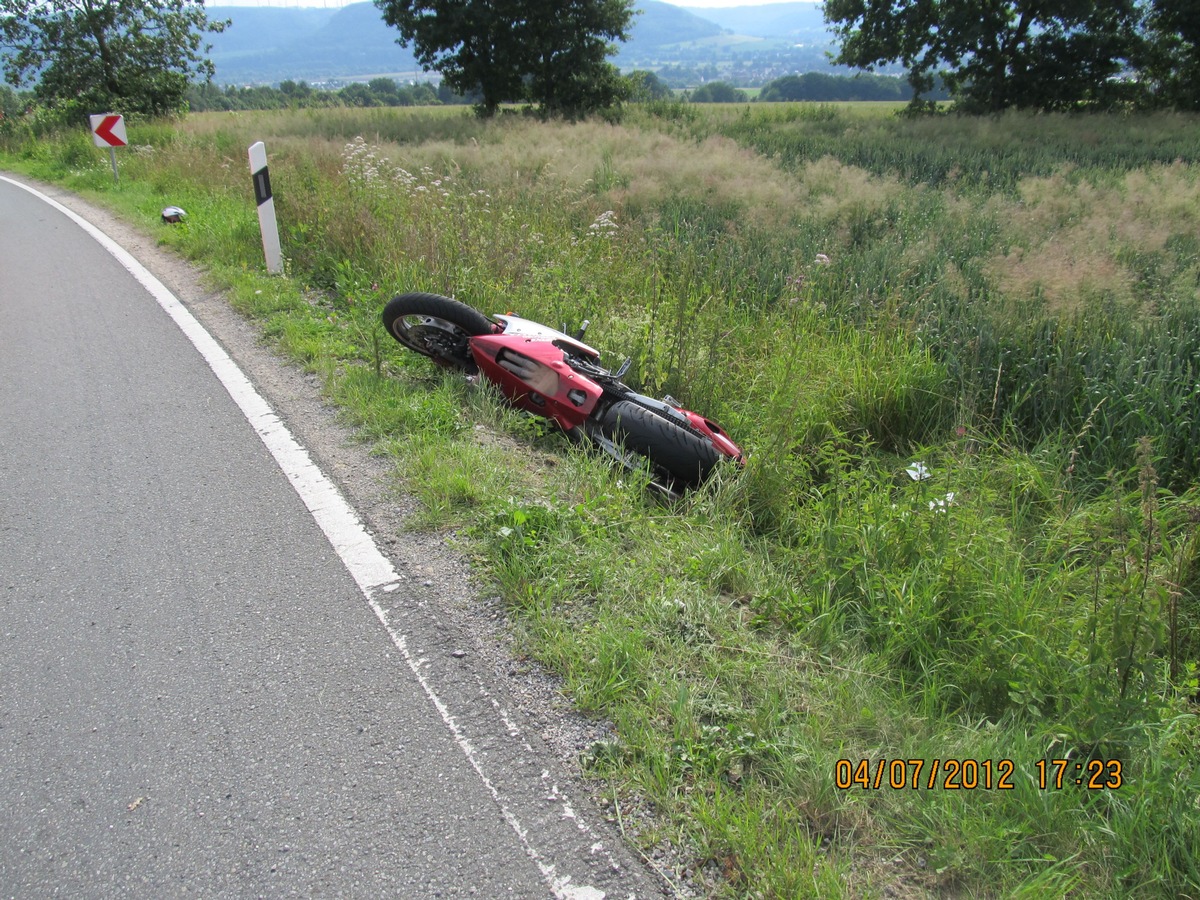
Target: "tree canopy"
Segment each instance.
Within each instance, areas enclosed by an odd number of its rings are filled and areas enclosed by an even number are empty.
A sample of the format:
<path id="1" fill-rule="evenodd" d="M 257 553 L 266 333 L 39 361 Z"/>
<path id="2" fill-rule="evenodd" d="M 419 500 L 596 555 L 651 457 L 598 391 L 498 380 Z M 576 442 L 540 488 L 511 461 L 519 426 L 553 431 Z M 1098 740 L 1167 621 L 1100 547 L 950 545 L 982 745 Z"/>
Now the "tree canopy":
<path id="1" fill-rule="evenodd" d="M 1125 104 L 1153 102 L 1154 95 L 1166 96 L 1156 83 L 1169 81 L 1174 92 L 1192 93 L 1194 101 L 1200 39 L 1200 7 L 1192 0 L 887 0 L 826 0 L 825 15 L 841 43 L 836 63 L 867 69 L 898 62 L 905 67 L 918 105 L 939 74 L 960 108 L 977 113 L 1013 108 L 1048 110 L 1089 108 L 1102 109 Z"/>
<path id="2" fill-rule="evenodd" d="M 201 0 L 0 0 L 0 59 L 7 81 L 16 87 L 33 82 L 35 97 L 49 105 L 83 113 L 118 112 L 129 114 L 163 115 L 181 110 L 189 81 L 194 77 L 210 79 L 214 70 L 201 41 L 204 31 L 222 31 L 226 23 L 208 21 Z"/>
<path id="3" fill-rule="evenodd" d="M 634 70 L 625 76 L 630 86 L 630 99 L 643 102 L 670 99 L 672 95 L 671 89 L 659 77 L 656 73 L 648 70 Z"/>
<path id="4" fill-rule="evenodd" d="M 545 114 L 576 115 L 609 106 L 621 98 L 628 85 L 606 58 L 616 50 L 610 41 L 626 39 L 632 12 L 630 0 L 375 0 L 386 23 L 400 30 L 399 44 L 412 44 L 416 58 L 426 68 L 440 72 L 447 83 L 459 93 L 478 92 L 482 98 L 478 108 L 482 115 L 492 116 L 503 102 L 532 101 Z"/>
<path id="5" fill-rule="evenodd" d="M 1147 16 L 1147 42 L 1139 60 L 1155 105 L 1196 111 L 1200 111 L 1200 4 L 1193 0 L 1154 0 Z"/>
<path id="6" fill-rule="evenodd" d="M 736 103 L 745 102 L 749 99 L 747 93 L 725 82 L 715 81 L 701 86 L 692 92 L 689 99 L 694 103 Z"/>
<path id="7" fill-rule="evenodd" d="M 873 101 L 906 101 L 912 98 L 912 88 L 904 81 L 891 75 L 874 75 L 858 73 L 852 76 L 831 75 L 817 72 L 810 72 L 800 75 L 788 75 L 773 80 L 764 85 L 757 97 L 758 101 L 767 102 L 806 101 L 817 102 Z M 927 96 L 930 100 L 945 100 L 949 97 L 939 79 Z"/>

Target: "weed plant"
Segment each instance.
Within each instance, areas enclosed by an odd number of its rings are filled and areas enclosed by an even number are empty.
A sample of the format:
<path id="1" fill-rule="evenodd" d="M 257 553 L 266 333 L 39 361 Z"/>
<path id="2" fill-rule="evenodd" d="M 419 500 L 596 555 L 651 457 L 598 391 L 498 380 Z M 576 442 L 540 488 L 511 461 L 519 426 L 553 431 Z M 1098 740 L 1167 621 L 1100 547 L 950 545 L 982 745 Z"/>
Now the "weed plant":
<path id="1" fill-rule="evenodd" d="M 534 122 L 516 116 L 485 124 L 452 110 L 355 110 L 202 116 L 140 132 L 115 188 L 105 160 L 72 135 L 35 145 L 10 135 L 7 163 L 97 193 L 206 266 L 284 354 L 324 376 L 328 393 L 422 503 L 419 527 L 461 527 L 482 578 L 505 598 L 520 651 L 556 672 L 579 708 L 612 721 L 615 738 L 591 747 L 581 762 L 605 792 L 608 811 L 649 860 L 667 842 L 693 863 L 664 875 L 716 896 L 804 897 L 906 895 L 1200 897 L 1197 672 L 1200 649 L 1198 221 L 1195 118 L 900 119 L 832 107 L 792 106 L 704 110 L 658 104 L 615 124 Z M 396 291 L 448 293 L 489 313 L 510 311 L 569 328 L 591 319 L 588 338 L 648 392 L 669 392 L 722 422 L 750 453 L 749 463 L 672 505 L 649 499 L 643 474 L 617 469 L 395 345 L 378 326 L 379 308 Z M 266 139 L 289 269 L 284 279 L 263 276 L 244 148 Z M 187 225 L 166 229 L 155 220 L 167 202 L 189 210 Z M 1121 783 L 1086 788 L 1089 764 Z M 948 782 L 931 767 L 969 759 Z"/>

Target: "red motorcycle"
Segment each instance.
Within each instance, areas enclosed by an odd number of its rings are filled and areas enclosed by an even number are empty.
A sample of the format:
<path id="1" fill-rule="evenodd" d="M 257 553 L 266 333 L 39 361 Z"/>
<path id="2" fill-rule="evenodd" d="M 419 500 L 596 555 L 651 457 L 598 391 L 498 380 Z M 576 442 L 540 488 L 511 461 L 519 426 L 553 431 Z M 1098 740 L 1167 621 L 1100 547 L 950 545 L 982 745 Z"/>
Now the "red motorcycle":
<path id="1" fill-rule="evenodd" d="M 397 295 L 385 306 L 382 317 L 385 328 L 400 344 L 432 359 L 435 363 L 492 381 L 512 405 L 557 423 L 570 436 L 583 436 L 629 468 L 649 463 L 653 486 L 671 496 L 703 482 L 722 459 L 744 464 L 744 454 L 715 422 L 681 407 L 669 396 L 660 401 L 636 392 L 622 382 L 629 360 L 613 373 L 599 364 L 600 352 L 582 342 L 587 321 L 576 337 L 514 315 L 496 315 L 490 318 L 455 300 L 428 292 Z"/>

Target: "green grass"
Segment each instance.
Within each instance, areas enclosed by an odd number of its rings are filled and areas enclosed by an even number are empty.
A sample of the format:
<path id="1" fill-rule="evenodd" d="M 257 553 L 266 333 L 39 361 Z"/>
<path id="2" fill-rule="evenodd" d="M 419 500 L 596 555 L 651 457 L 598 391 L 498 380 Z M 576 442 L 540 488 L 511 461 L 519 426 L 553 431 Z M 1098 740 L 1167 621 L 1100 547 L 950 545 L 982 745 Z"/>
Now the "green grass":
<path id="1" fill-rule="evenodd" d="M 480 577 L 505 598 L 520 652 L 556 671 L 579 709 L 614 722 L 615 739 L 592 747 L 581 762 L 638 848 L 673 843 L 715 896 L 817 897 L 906 895 L 1200 897 L 1196 694 L 1200 639 L 1198 248 L 1200 120 L 1040 117 L 899 119 L 876 109 L 799 105 L 759 109 L 633 110 L 623 124 L 478 121 L 456 110 L 337 111 L 194 117 L 177 126 L 129 126 L 137 152 L 123 156 L 121 185 L 79 134 L 31 143 L 10 132 L 2 161 L 110 203 L 204 266 L 285 355 L 323 375 L 327 393 L 421 503 L 418 527 L 460 529 Z M 379 308 L 393 292 L 447 292 L 488 312 L 513 311 L 557 325 L 593 321 L 588 339 L 648 391 L 667 391 L 722 422 L 751 454 L 744 473 L 726 473 L 675 505 L 654 502 L 638 474 L 623 472 L 401 349 L 378 327 Z M 838 788 L 838 761 L 1012 760 L 1012 788 Z M 244 148 L 266 139 L 287 261 L 286 278 L 263 276 Z M 1120 789 L 1040 788 L 1037 761 L 1065 757 L 1122 761 Z M 155 220 L 167 202 L 189 210 L 188 225 L 164 230 Z"/>

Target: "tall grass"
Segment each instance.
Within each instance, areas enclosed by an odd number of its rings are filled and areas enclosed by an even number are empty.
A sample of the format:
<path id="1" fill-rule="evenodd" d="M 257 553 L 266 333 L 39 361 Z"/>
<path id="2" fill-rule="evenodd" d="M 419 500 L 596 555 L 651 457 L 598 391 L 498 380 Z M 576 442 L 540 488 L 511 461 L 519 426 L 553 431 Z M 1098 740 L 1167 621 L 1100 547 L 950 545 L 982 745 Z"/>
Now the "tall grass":
<path id="1" fill-rule="evenodd" d="M 505 597 L 522 650 L 556 671 L 578 706 L 614 722 L 615 740 L 590 748 L 583 765 L 607 784 L 613 816 L 645 850 L 669 841 L 692 859 L 686 879 L 715 895 L 791 897 L 899 893 L 1200 897 L 1196 695 L 1200 644 L 1196 277 L 1195 166 L 1182 152 L 1198 131 L 1192 119 L 901 120 L 800 106 L 754 113 L 632 114 L 625 124 L 482 123 L 456 112 L 402 110 L 197 117 L 136 142 L 118 190 L 69 138 L 56 148 L 15 147 L 12 159 L 113 198 L 150 226 L 165 201 L 186 206 L 190 222 L 162 238 L 215 268 L 237 302 L 287 354 L 325 375 L 329 392 L 381 452 L 392 455 L 425 509 L 422 525 L 464 525 L 480 571 Z M 514 311 L 557 325 L 593 321 L 588 338 L 649 391 L 667 391 L 722 422 L 750 452 L 749 464 L 669 508 L 647 500 L 636 473 L 617 472 L 395 347 L 378 329 L 379 306 L 400 289 L 449 293 L 488 312 Z M 950 759 L 1013 760 L 1012 788 L 838 788 L 837 760 Z M 261 279 L 244 147 L 266 139 L 290 277 Z M 1040 759 L 1121 760 L 1125 782 L 1116 790 L 1038 785 Z"/>
<path id="2" fill-rule="evenodd" d="M 958 396 L 983 426 L 1013 426 L 1029 448 L 1064 431 L 1077 432 L 1090 422 L 1076 467 L 1095 478 L 1133 465 L 1137 437 L 1150 434 L 1157 442 L 1166 481 L 1180 488 L 1200 475 L 1196 432 L 1200 350 L 1195 324 L 1200 267 L 1196 230 L 1198 178 L 1194 143 L 1200 123 L 1193 117 L 1166 115 L 1083 119 L 1061 116 L 1003 116 L 996 119 L 870 120 L 828 107 L 769 107 L 691 125 L 693 134 L 722 133 L 779 161 L 785 170 L 801 174 L 830 161 L 906 187 L 899 203 L 878 206 L 851 224 L 849 269 L 874 274 L 866 289 L 873 308 L 890 292 L 905 318 L 916 323 L 934 353 L 956 377 Z M 857 193 L 857 181 L 848 181 L 844 189 Z"/>

